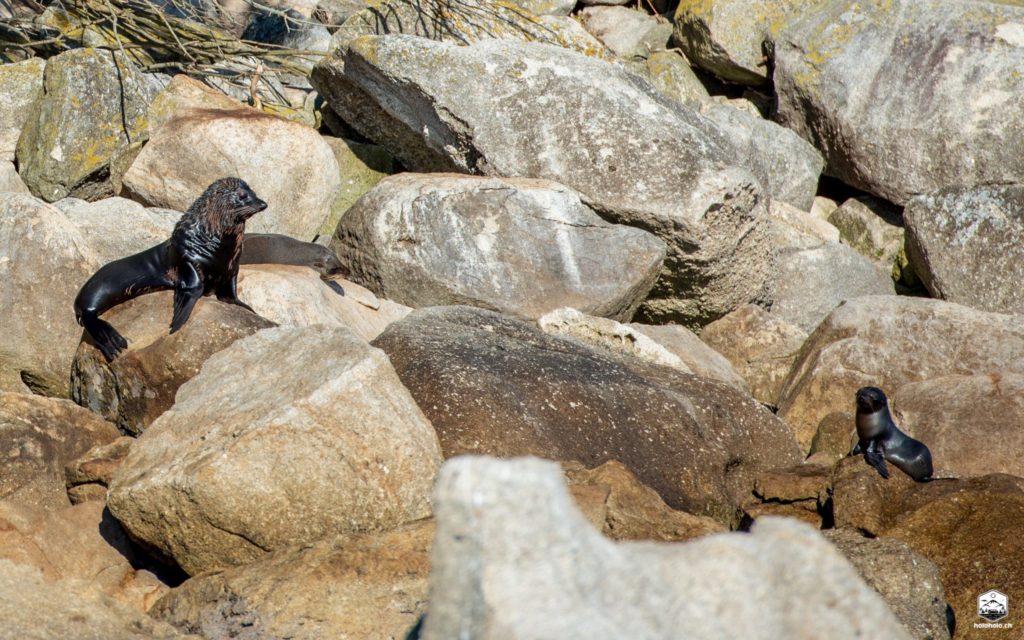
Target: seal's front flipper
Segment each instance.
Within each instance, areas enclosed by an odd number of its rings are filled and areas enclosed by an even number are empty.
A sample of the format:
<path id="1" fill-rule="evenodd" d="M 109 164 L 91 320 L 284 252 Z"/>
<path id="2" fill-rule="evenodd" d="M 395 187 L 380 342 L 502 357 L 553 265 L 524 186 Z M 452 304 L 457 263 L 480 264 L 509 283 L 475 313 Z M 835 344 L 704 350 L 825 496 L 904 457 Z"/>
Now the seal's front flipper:
<path id="1" fill-rule="evenodd" d="M 203 292 L 202 287 L 191 289 L 176 289 L 174 297 L 174 311 L 170 327 L 170 333 L 172 334 L 179 330 L 188 320 L 195 305 L 202 296 Z"/>
<path id="2" fill-rule="evenodd" d="M 127 341 L 108 323 L 90 314 L 83 314 L 80 322 L 100 350 L 108 363 L 113 361 L 118 354 L 128 346 Z"/>
<path id="3" fill-rule="evenodd" d="M 322 279 L 323 282 L 336 293 L 342 296 L 345 296 L 345 292 L 343 287 L 336 282 L 332 280 Z"/>
<path id="4" fill-rule="evenodd" d="M 883 454 L 876 451 L 865 451 L 864 455 L 865 459 L 870 465 L 876 469 L 883 478 L 889 478 L 889 474 Z"/>
<path id="5" fill-rule="evenodd" d="M 251 312 L 256 313 L 250 306 L 240 300 L 237 295 L 236 282 L 236 278 L 230 278 L 219 285 L 215 291 L 216 298 L 223 302 L 236 305 L 246 309 Z"/>

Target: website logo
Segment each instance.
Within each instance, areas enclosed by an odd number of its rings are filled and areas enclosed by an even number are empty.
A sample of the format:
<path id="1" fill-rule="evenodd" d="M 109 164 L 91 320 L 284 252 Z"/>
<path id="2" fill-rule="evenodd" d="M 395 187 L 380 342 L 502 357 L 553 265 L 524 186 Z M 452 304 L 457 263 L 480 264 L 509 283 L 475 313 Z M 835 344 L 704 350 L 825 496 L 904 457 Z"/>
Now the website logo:
<path id="1" fill-rule="evenodd" d="M 1008 597 L 1004 594 L 996 590 L 991 590 L 981 594 L 978 598 L 978 615 L 992 622 L 1000 620 L 1008 615 Z"/>

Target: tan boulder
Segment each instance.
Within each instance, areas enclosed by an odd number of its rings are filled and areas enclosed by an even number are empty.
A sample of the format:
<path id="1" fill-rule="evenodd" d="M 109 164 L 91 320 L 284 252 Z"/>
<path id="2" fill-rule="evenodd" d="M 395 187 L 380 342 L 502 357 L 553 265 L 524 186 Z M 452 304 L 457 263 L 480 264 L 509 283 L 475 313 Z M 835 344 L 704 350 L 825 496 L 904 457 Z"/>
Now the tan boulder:
<path id="1" fill-rule="evenodd" d="M 303 240 L 312 240 L 320 230 L 340 186 L 338 164 L 331 149 L 312 128 L 255 111 L 242 109 L 231 111 L 205 108 L 183 111 L 156 130 L 124 176 L 124 189 L 135 199 L 150 205 L 185 211 L 210 183 L 225 176 L 236 176 L 246 181 L 260 198 L 268 203 L 267 210 L 252 218 L 246 226 L 246 231 L 279 233 Z"/>
<path id="2" fill-rule="evenodd" d="M 260 315 L 282 326 L 306 326 L 317 324 L 347 327 L 365 341 L 373 340 L 391 323 L 404 317 L 413 309 L 389 300 L 381 299 L 360 285 L 344 279 L 335 280 L 346 292 L 342 296 L 327 286 L 311 268 L 285 265 L 248 265 L 240 270 L 238 285 L 239 295 Z"/>
<path id="3" fill-rule="evenodd" d="M 170 556 L 189 574 L 251 562 L 269 551 L 312 542 L 332 534 L 385 530 L 430 514 L 429 492 L 441 460 L 437 437 L 381 351 L 373 348 L 346 329 L 319 325 L 305 328 L 281 327 L 261 331 L 237 342 L 207 360 L 199 374 L 179 388 L 173 408 L 162 415 L 140 437 L 111 481 L 107 506 L 134 537 Z"/>
<path id="4" fill-rule="evenodd" d="M 123 461 L 135 440 L 134 437 L 122 436 L 107 444 L 97 445 L 78 458 L 65 466 L 64 473 L 68 496 L 73 505 L 89 501 L 100 501 L 105 503 L 107 490 L 113 475 Z"/>

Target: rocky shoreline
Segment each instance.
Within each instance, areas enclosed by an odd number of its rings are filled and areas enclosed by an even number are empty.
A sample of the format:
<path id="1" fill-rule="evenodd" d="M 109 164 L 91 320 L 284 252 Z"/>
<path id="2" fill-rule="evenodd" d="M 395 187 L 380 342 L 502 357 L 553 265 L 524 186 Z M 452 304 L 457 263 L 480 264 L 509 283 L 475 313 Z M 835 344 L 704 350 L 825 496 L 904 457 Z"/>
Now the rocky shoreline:
<path id="1" fill-rule="evenodd" d="M 226 75 L 256 57 L 226 57 L 213 75 L 157 73 L 135 48 L 104 44 L 105 24 L 77 25 L 75 9 L 19 1 L 0 7 L 0 19 L 60 35 L 61 49 L 0 39 L 0 329 L 0 445 L 8 454 L 0 484 L 0 635 L 23 638 L 893 638 L 991 638 L 1019 626 L 1024 550 L 1014 533 L 1024 521 L 1024 331 L 1019 238 L 1024 236 L 1024 167 L 1016 153 L 1024 88 L 1024 7 L 1002 2 L 917 0 L 704 1 L 376 0 L 202 5 L 211 35 L 302 52 L 259 60 L 259 72 Z M 237 294 L 252 310 L 203 297 L 182 330 L 169 335 L 173 293 L 142 295 L 105 313 L 130 346 L 109 363 L 76 323 L 71 302 L 101 265 L 159 244 L 206 185 L 223 176 L 240 176 L 269 206 L 248 221 L 246 232 L 281 234 L 330 249 L 345 269 L 333 288 L 314 269 L 294 264 L 243 264 Z M 855 455 L 855 392 L 866 385 L 884 389 L 900 428 L 931 449 L 935 479 L 917 483 L 895 468 L 888 480 Z"/>

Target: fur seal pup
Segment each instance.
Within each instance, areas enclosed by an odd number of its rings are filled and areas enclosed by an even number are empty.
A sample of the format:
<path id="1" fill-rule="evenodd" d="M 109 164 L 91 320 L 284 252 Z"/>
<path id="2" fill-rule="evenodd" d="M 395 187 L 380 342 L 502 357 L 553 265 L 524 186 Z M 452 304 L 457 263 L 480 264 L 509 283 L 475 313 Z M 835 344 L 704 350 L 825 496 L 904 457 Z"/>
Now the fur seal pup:
<path id="1" fill-rule="evenodd" d="M 898 429 L 891 416 L 886 396 L 880 389 L 873 387 L 863 387 L 856 393 L 856 425 L 859 440 L 849 455 L 863 454 L 867 462 L 877 470 L 884 479 L 890 477 L 885 462 L 889 461 L 916 481 L 926 481 L 931 479 L 933 469 L 930 451 L 923 443 L 908 436 Z"/>
<path id="2" fill-rule="evenodd" d="M 174 306 L 169 333 L 174 333 L 186 323 L 196 302 L 204 295 L 215 293 L 218 299 L 253 311 L 237 298 L 236 285 L 242 239 L 246 219 L 268 207 L 242 179 L 222 178 L 212 183 L 176 223 L 170 239 L 142 252 L 109 263 L 100 268 L 81 288 L 74 303 L 76 317 L 109 362 L 128 345 L 126 340 L 108 323 L 98 318 L 102 313 L 121 303 L 150 292 L 174 289 Z"/>
<path id="3" fill-rule="evenodd" d="M 244 235 L 240 263 L 245 264 L 284 264 L 310 267 L 319 273 L 322 281 L 339 295 L 345 295 L 344 289 L 332 279 L 343 274 L 344 270 L 336 254 L 327 247 L 314 243 L 301 241 L 281 234 L 262 234 L 248 233 Z"/>

